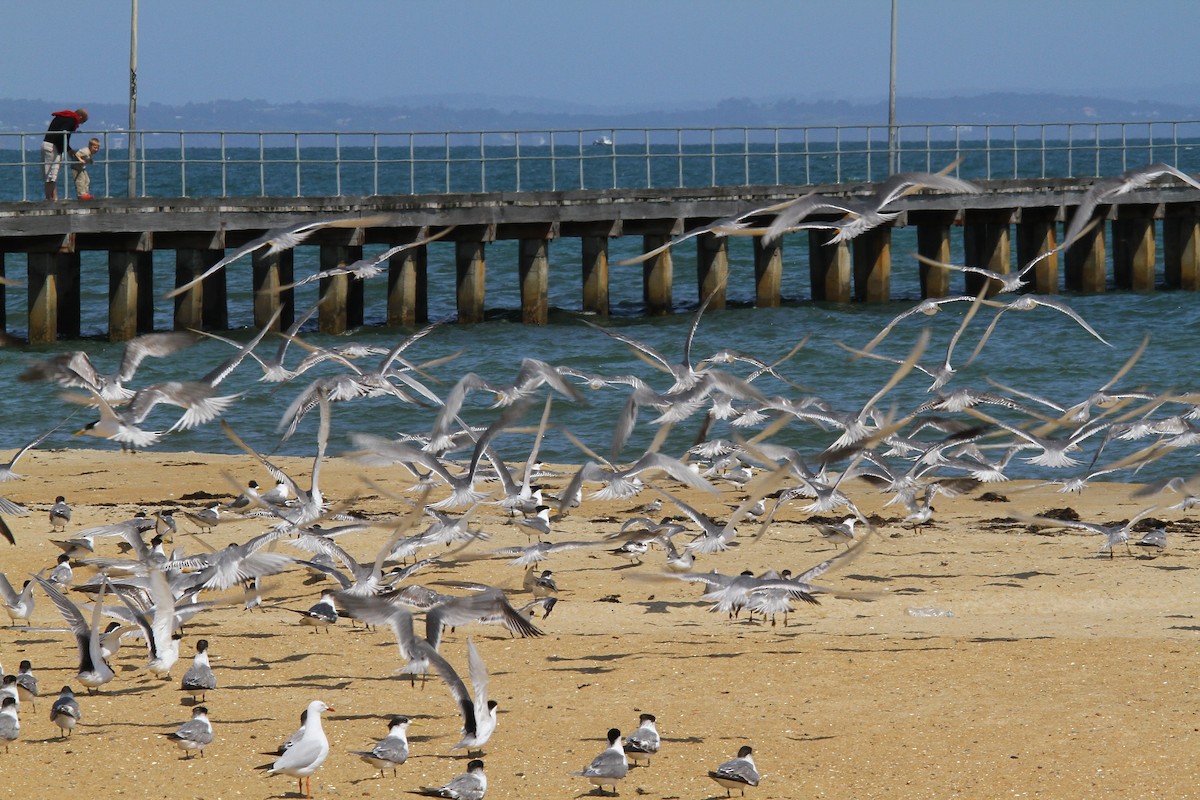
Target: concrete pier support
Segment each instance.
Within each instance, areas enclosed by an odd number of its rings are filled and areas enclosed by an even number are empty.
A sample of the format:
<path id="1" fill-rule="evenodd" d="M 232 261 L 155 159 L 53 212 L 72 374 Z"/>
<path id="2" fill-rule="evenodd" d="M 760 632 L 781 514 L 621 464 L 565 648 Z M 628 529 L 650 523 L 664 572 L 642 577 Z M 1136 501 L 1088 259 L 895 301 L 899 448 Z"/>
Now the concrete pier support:
<path id="1" fill-rule="evenodd" d="M 252 255 L 252 274 L 254 305 L 254 324 L 259 331 L 270 321 L 277 310 L 282 309 L 277 320 L 272 325 L 272 331 L 282 331 L 290 327 L 295 317 L 294 289 L 279 289 L 294 282 L 294 251 L 290 249 L 267 255 L 268 247 L 255 251 Z"/>
<path id="2" fill-rule="evenodd" d="M 673 262 L 670 248 L 643 262 L 643 299 L 646 316 L 668 315 L 672 309 Z M 643 239 L 643 252 L 647 252 L 666 244 L 672 237 L 668 234 L 644 234 Z"/>
<path id="3" fill-rule="evenodd" d="M 987 269 L 1000 274 L 1008 274 L 1010 270 L 1011 255 L 1010 228 L 1012 213 L 1009 209 L 998 210 L 966 211 L 964 218 L 964 256 L 966 265 Z M 974 295 L 984 292 L 989 296 L 995 293 L 998 287 L 992 285 L 992 281 L 984 276 L 966 272 L 965 288 L 967 294 Z"/>
<path id="4" fill-rule="evenodd" d="M 109 300 L 108 327 L 108 337 L 110 341 L 126 341 L 153 327 L 152 317 L 147 325 L 143 315 L 153 286 L 142 283 L 147 278 L 145 263 L 152 254 L 125 250 L 112 250 L 108 254 Z"/>
<path id="5" fill-rule="evenodd" d="M 78 339 L 81 333 L 81 258 L 78 250 L 60 253 L 57 261 L 58 315 L 58 337 L 64 339 Z"/>
<path id="6" fill-rule="evenodd" d="M 808 234 L 810 275 L 812 300 L 839 303 L 848 303 L 852 300 L 851 266 L 850 250 L 846 242 L 832 244 L 828 243 L 836 232 L 821 230 L 810 230 Z"/>
<path id="7" fill-rule="evenodd" d="M 1195 291 L 1200 290 L 1200 210 L 1192 206 L 1186 206 L 1177 213 L 1166 212 L 1163 225 L 1164 280 L 1167 287 Z"/>
<path id="8" fill-rule="evenodd" d="M 1018 269 L 1022 269 L 1037 257 L 1054 250 L 1057 245 L 1056 228 L 1056 208 L 1028 208 L 1023 210 L 1016 229 Z M 1042 259 L 1024 278 L 1028 285 L 1025 290 L 1041 294 L 1057 294 L 1059 289 L 1059 254 L 1055 253 Z"/>
<path id="9" fill-rule="evenodd" d="M 582 310 L 586 313 L 591 313 L 606 317 L 609 313 L 609 289 L 608 236 L 583 236 L 581 240 L 582 258 Z"/>
<path id="10" fill-rule="evenodd" d="M 485 245 L 483 241 L 468 241 L 456 241 L 457 306 L 458 322 L 468 324 L 484 321 L 485 301 L 485 278 L 486 272 Z"/>
<path id="11" fill-rule="evenodd" d="M 6 285 L 0 281 L 0 348 L 9 343 L 9 339 L 7 334 L 6 295 Z M 7 253 L 0 251 L 0 278 L 6 277 L 6 263 Z"/>
<path id="12" fill-rule="evenodd" d="M 919 215 L 909 212 L 909 222 L 917 226 L 918 253 L 923 257 L 942 263 L 950 263 L 950 245 L 951 229 L 956 215 L 952 212 L 928 212 Z M 922 262 L 918 262 L 919 277 L 922 299 L 947 297 L 950 293 L 952 270 L 930 266 Z"/>
<path id="13" fill-rule="evenodd" d="M 852 245 L 854 276 L 854 293 L 857 300 L 872 303 L 887 302 L 890 298 L 890 275 L 891 265 L 890 250 L 891 228 L 886 225 L 868 231 L 854 238 Z"/>
<path id="14" fill-rule="evenodd" d="M 1070 291 L 1093 293 L 1103 293 L 1106 288 L 1106 258 L 1105 225 L 1101 222 L 1082 234 L 1075 242 L 1068 247 L 1065 256 L 1065 287 Z"/>
<path id="15" fill-rule="evenodd" d="M 700 302 L 712 295 L 708 308 L 717 310 L 726 308 L 728 277 L 728 238 L 715 236 L 708 233 L 697 236 L 696 244 L 698 297 Z"/>
<path id="16" fill-rule="evenodd" d="M 363 324 L 364 314 L 364 287 L 362 281 L 349 275 L 342 274 L 320 279 L 319 284 L 319 296 L 326 299 L 318 311 L 318 329 L 323 333 L 338 335 Z M 322 244 L 319 249 L 319 269 L 323 271 L 346 266 L 363 258 L 362 245 Z"/>
<path id="17" fill-rule="evenodd" d="M 768 245 L 762 245 L 762 237 L 754 237 L 753 243 L 756 295 L 756 306 L 762 308 L 778 308 L 781 303 L 782 265 L 783 263 L 782 240 L 777 238 Z"/>
<path id="18" fill-rule="evenodd" d="M 138 316 L 137 325 L 137 334 L 152 333 L 155 329 L 154 261 L 154 251 L 136 251 L 136 271 L 138 288 L 137 309 Z"/>
<path id="19" fill-rule="evenodd" d="M 1155 287 L 1155 252 L 1154 205 L 1122 205 L 1117 208 L 1117 215 L 1112 224 L 1112 239 L 1114 282 L 1116 287 L 1138 291 L 1152 291 Z"/>
<path id="20" fill-rule="evenodd" d="M 403 250 L 389 259 L 388 276 L 387 325 L 394 327 L 409 327 L 425 324 L 428 320 L 427 245 Z M 414 239 L 427 234 L 423 228 Z"/>
<path id="21" fill-rule="evenodd" d="M 181 330 L 190 328 L 210 330 L 225 330 L 228 326 L 226 299 L 226 270 L 220 270 L 175 298 L 174 329 Z M 224 249 L 178 248 L 176 252 L 176 286 L 180 286 L 194 279 L 221 260 L 224 255 Z"/>
<path id="22" fill-rule="evenodd" d="M 59 252 L 29 252 L 28 257 L 28 292 L 27 299 L 28 321 L 28 340 L 30 344 L 46 344 L 58 341 L 60 331 Z"/>
<path id="23" fill-rule="evenodd" d="M 537 239 L 521 239 L 519 243 L 519 272 L 522 322 L 526 324 L 545 325 L 548 321 L 548 276 L 549 272 L 548 243 L 544 237 Z"/>

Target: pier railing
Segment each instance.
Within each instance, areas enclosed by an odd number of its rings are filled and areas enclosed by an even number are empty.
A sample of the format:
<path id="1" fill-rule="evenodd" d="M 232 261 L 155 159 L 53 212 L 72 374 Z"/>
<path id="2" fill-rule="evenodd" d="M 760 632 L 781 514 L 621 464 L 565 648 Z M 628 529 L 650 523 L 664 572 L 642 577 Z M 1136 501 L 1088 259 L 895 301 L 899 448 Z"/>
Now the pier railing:
<path id="1" fill-rule="evenodd" d="M 889 127 L 859 126 L 645 128 L 423 132 L 267 132 L 137 130 L 137 194 L 141 197 L 287 197 L 409 195 L 449 193 L 688 188 L 753 185 L 799 185 L 882 181 L 889 173 Z M 1021 179 L 1115 175 L 1131 167 L 1164 160 L 1188 172 L 1200 172 L 1200 121 L 898 125 L 896 161 L 899 171 L 936 171 L 959 159 L 955 173 L 967 179 Z M 42 200 L 41 145 L 44 132 L 0 133 L 0 202 Z M 90 170 L 95 197 L 125 197 L 128 193 L 128 130 L 82 131 L 73 135 L 77 147 L 95 135 L 103 147 Z M 69 168 L 60 178 L 60 196 L 72 194 Z"/>

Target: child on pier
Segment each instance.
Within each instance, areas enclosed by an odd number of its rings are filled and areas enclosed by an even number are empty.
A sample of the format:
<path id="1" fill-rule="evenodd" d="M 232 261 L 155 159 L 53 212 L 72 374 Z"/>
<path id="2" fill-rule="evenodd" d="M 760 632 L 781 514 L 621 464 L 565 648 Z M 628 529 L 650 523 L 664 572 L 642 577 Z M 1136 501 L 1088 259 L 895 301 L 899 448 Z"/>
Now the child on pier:
<path id="1" fill-rule="evenodd" d="M 101 141 L 97 138 L 91 138 L 86 148 L 81 148 L 73 152 L 75 161 L 72 165 L 72 169 L 77 197 L 82 200 L 90 200 L 94 197 L 90 192 L 90 176 L 86 168 L 93 162 L 95 154 L 101 150 Z"/>

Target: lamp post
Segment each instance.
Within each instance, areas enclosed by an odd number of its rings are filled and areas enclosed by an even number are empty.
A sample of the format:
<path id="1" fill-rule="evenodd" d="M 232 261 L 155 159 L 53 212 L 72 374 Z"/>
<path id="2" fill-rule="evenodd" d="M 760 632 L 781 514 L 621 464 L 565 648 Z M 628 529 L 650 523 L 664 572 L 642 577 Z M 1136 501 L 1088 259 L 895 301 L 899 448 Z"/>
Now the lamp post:
<path id="1" fill-rule="evenodd" d="M 128 157 L 128 195 L 131 199 L 137 195 L 136 129 L 137 81 L 137 41 L 138 19 L 138 0 L 131 0 L 130 80 L 129 89 Z"/>
<path id="2" fill-rule="evenodd" d="M 888 161 L 889 173 L 894 174 L 899 170 L 898 157 L 898 131 L 896 125 L 896 60 L 897 38 L 897 10 L 898 0 L 892 0 L 891 5 L 890 69 L 888 118 L 889 138 L 888 150 L 889 156 Z"/>

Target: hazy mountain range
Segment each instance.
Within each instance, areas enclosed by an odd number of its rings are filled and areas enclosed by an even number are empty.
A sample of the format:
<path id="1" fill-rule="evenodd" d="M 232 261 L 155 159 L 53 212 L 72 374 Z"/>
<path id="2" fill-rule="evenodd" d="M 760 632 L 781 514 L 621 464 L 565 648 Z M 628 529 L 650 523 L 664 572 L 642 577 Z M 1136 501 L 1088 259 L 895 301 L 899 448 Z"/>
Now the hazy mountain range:
<path id="1" fill-rule="evenodd" d="M 598 107 L 576 102 L 474 94 L 394 97 L 371 103 L 328 100 L 279 104 L 247 99 L 172 105 L 142 101 L 138 108 L 138 127 L 143 130 L 315 131 L 389 131 L 514 130 L 745 126 L 754 127 L 887 124 L 887 101 L 816 98 L 726 98 L 707 106 Z M 1144 99 L 1131 98 L 1126 90 L 1084 95 L 990 92 L 951 97 L 900 96 L 896 101 L 899 124 L 950 124 L 1171 121 L 1200 119 L 1200 83 L 1158 88 Z M 0 98 L 0 132 L 42 131 L 57 106 L 48 101 Z M 84 130 L 121 129 L 128 125 L 127 104 L 86 103 L 91 118 Z"/>

